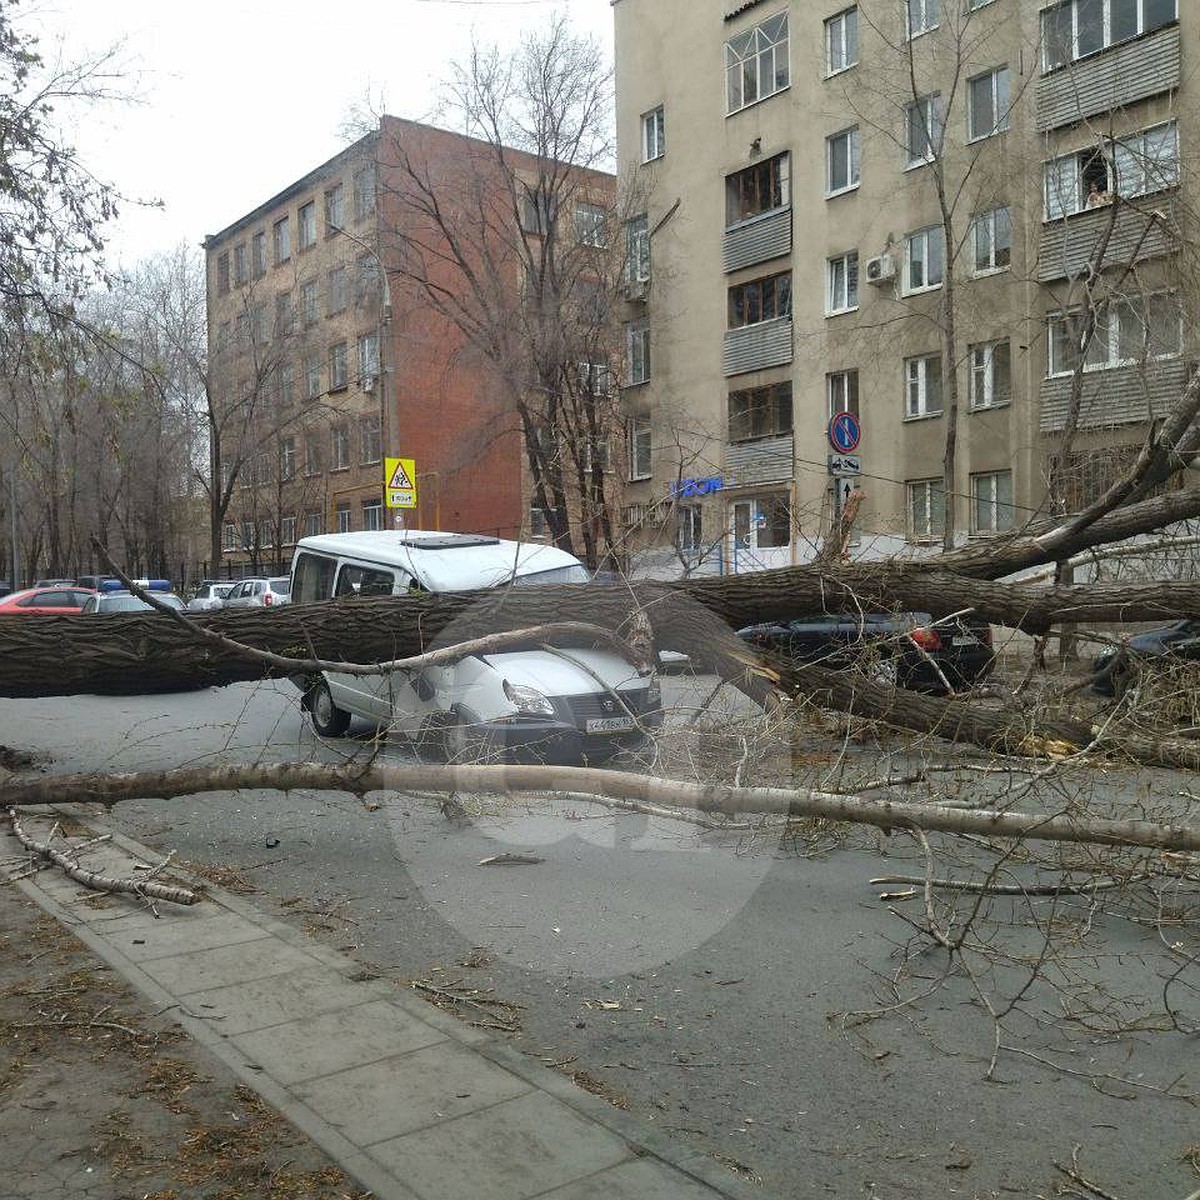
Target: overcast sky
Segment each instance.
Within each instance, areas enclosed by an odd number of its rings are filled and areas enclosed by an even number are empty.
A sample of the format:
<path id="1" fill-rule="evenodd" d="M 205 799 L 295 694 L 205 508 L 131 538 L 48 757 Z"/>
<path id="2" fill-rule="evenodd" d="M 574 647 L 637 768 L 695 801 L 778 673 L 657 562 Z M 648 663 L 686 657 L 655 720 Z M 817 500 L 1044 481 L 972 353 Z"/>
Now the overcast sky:
<path id="1" fill-rule="evenodd" d="M 513 44 L 522 32 L 539 29 L 556 12 L 566 13 L 576 33 L 593 36 L 611 61 L 612 12 L 609 0 L 343 0 L 343 4 L 296 0 L 28 0 L 16 14 L 20 28 L 39 34 L 43 58 L 76 60 L 116 46 L 123 78 L 116 85 L 136 96 L 136 102 L 59 113 L 66 139 L 78 148 L 87 167 L 131 198 L 162 199 L 164 210 L 142 210 L 127 202 L 109 236 L 113 262 L 128 264 L 184 242 L 198 244 L 337 152 L 346 143 L 338 134 L 352 108 L 369 96 L 393 115 L 427 120 L 451 62 L 464 57 L 473 36 L 485 43 Z"/>

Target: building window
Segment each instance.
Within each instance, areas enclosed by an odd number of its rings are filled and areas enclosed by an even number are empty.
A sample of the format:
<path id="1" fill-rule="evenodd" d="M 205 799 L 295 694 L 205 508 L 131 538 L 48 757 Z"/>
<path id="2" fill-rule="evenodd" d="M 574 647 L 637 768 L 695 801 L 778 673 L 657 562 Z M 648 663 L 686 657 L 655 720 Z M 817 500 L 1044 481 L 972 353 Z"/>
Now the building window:
<path id="1" fill-rule="evenodd" d="M 357 343 L 359 378 L 361 388 L 365 391 L 370 390 L 379 374 L 379 337 L 377 332 L 371 332 L 359 336 Z"/>
<path id="2" fill-rule="evenodd" d="M 548 524 L 546 516 L 546 510 L 538 506 L 531 505 L 529 509 L 529 522 L 530 538 L 539 539 L 546 537 L 548 532 Z"/>
<path id="3" fill-rule="evenodd" d="M 731 392 L 728 399 L 729 421 L 729 440 L 734 443 L 787 435 L 793 433 L 792 385 L 789 380 L 767 386 Z"/>
<path id="4" fill-rule="evenodd" d="M 945 519 L 944 484 L 942 479 L 928 479 L 910 482 L 906 485 L 908 494 L 909 534 L 911 540 L 919 542 L 931 541 L 943 537 Z"/>
<path id="5" fill-rule="evenodd" d="M 904 363 L 906 388 L 905 419 L 912 419 L 940 415 L 942 411 L 942 360 L 940 354 L 907 358 Z"/>
<path id="6" fill-rule="evenodd" d="M 323 514 L 317 510 L 306 513 L 304 520 L 304 530 L 305 536 L 318 536 L 324 532 L 324 523 Z"/>
<path id="7" fill-rule="evenodd" d="M 278 401 L 281 412 L 286 412 L 295 402 L 295 369 L 292 362 L 282 362 L 279 367 L 277 376 L 278 392 Z"/>
<path id="8" fill-rule="evenodd" d="M 697 552 L 703 549 L 702 532 L 702 506 L 693 504 L 682 504 L 677 509 L 677 544 L 680 551 L 687 552 Z"/>
<path id="9" fill-rule="evenodd" d="M 279 460 L 280 480 L 289 481 L 295 476 L 296 468 L 296 446 L 294 436 L 288 436 L 280 439 L 279 450 Z"/>
<path id="10" fill-rule="evenodd" d="M 758 26 L 729 40 L 725 48 L 727 95 L 727 112 L 732 113 L 787 88 L 790 82 L 788 13 L 784 11 L 770 18 Z"/>
<path id="11" fill-rule="evenodd" d="M 240 522 L 240 548 L 244 550 L 251 550 L 257 547 L 257 531 L 255 522 L 253 520 L 245 519 Z"/>
<path id="12" fill-rule="evenodd" d="M 293 332 L 295 315 L 292 293 L 288 290 L 277 294 L 275 300 L 275 330 L 277 336 L 282 337 L 289 335 Z"/>
<path id="13" fill-rule="evenodd" d="M 938 27 L 940 12 L 940 0 L 905 0 L 906 36 L 910 40 Z"/>
<path id="14" fill-rule="evenodd" d="M 300 285 L 300 308 L 303 325 L 307 328 L 315 326 L 318 320 L 318 290 L 316 280 L 311 280 Z"/>
<path id="15" fill-rule="evenodd" d="M 731 227 L 740 222 L 790 205 L 790 174 L 788 153 L 782 153 L 726 177 L 726 227 Z"/>
<path id="16" fill-rule="evenodd" d="M 650 417 L 646 415 L 636 415 L 630 419 L 628 436 L 629 444 L 630 481 L 650 478 L 652 466 L 651 460 L 652 446 Z"/>
<path id="17" fill-rule="evenodd" d="M 791 512 L 787 495 L 768 495 L 734 503 L 734 533 L 738 546 L 755 549 L 787 547 L 791 540 Z"/>
<path id="18" fill-rule="evenodd" d="M 331 429 L 331 457 L 330 470 L 334 471 L 347 469 L 350 465 L 350 434 L 348 424 L 338 424 Z"/>
<path id="19" fill-rule="evenodd" d="M 237 524 L 232 522 L 226 522 L 223 526 L 222 546 L 224 551 L 233 551 L 240 548 L 240 541 Z"/>
<path id="20" fill-rule="evenodd" d="M 352 515 L 350 501 L 339 501 L 336 505 L 335 513 L 336 529 L 337 533 L 346 533 L 351 531 L 352 527 Z"/>
<path id="21" fill-rule="evenodd" d="M 581 468 L 584 473 L 591 475 L 597 467 L 602 473 L 610 473 L 612 469 L 612 450 L 611 441 L 608 435 L 599 433 L 588 434 L 582 448 L 582 455 Z"/>
<path id="22" fill-rule="evenodd" d="M 728 314 L 729 328 L 734 329 L 791 315 L 791 272 L 784 272 L 728 288 Z"/>
<path id="23" fill-rule="evenodd" d="M 265 231 L 258 231 L 253 236 L 251 242 L 251 268 L 254 279 L 261 279 L 267 272 L 267 259 L 266 236 Z"/>
<path id="24" fill-rule="evenodd" d="M 217 290 L 219 295 L 227 294 L 230 290 L 230 259 L 228 251 L 220 254 L 217 259 Z"/>
<path id="25" fill-rule="evenodd" d="M 609 396 L 612 390 L 610 369 L 608 363 L 602 360 L 581 360 L 576 365 L 576 373 L 580 394 L 595 397 Z"/>
<path id="26" fill-rule="evenodd" d="M 970 480 L 972 508 L 972 532 L 978 534 L 991 534 L 1011 530 L 1014 525 L 1015 512 L 1013 501 L 1012 472 L 1006 470 L 972 475 Z"/>
<path id="27" fill-rule="evenodd" d="M 338 266 L 329 272 L 327 278 L 327 315 L 332 316 L 344 311 L 348 305 L 348 287 L 347 270 L 345 266 Z"/>
<path id="28" fill-rule="evenodd" d="M 1177 0 L 1066 0 L 1042 10 L 1042 53 L 1043 71 L 1048 72 L 1127 40 L 1134 38 L 1177 20 Z"/>
<path id="29" fill-rule="evenodd" d="M 628 347 L 628 378 L 631 386 L 646 383 L 650 377 L 650 332 L 648 323 L 640 322 L 629 326 L 627 331 Z"/>
<path id="30" fill-rule="evenodd" d="M 331 391 L 336 391 L 346 389 L 349 383 L 347 353 L 347 345 L 344 341 L 332 345 L 329 352 L 330 380 L 329 386 Z"/>
<path id="31" fill-rule="evenodd" d="M 1007 67 L 1002 67 L 972 78 L 968 80 L 968 140 L 976 140 L 992 136 L 1008 128 L 1010 113 L 1010 92 L 1009 73 Z"/>
<path id="32" fill-rule="evenodd" d="M 630 282 L 647 282 L 650 278 L 651 265 L 650 256 L 650 238 L 647 214 L 642 214 L 626 222 L 626 279 Z"/>
<path id="33" fill-rule="evenodd" d="M 304 475 L 311 478 L 321 474 L 321 460 L 319 444 L 315 436 L 310 435 L 305 437 L 304 446 L 305 455 L 304 466 Z"/>
<path id="34" fill-rule="evenodd" d="M 828 75 L 835 74 L 857 64 L 858 60 L 858 8 L 854 6 L 843 11 L 825 21 L 826 70 Z"/>
<path id="35" fill-rule="evenodd" d="M 854 369 L 829 373 L 826 377 L 827 407 L 828 418 L 831 419 L 844 411 L 859 415 L 859 390 L 858 371 Z"/>
<path id="36" fill-rule="evenodd" d="M 1044 166 L 1045 220 L 1053 220 L 1110 202 L 1113 193 L 1129 199 L 1177 186 L 1180 176 L 1180 165 L 1177 123 L 1171 121 L 1106 144 L 1102 149 L 1093 147 L 1048 161 Z"/>
<path id="37" fill-rule="evenodd" d="M 380 285 L 381 277 L 379 263 L 372 254 L 364 254 L 357 259 L 357 274 L 355 304 L 360 307 L 377 300 L 381 290 Z"/>
<path id="38" fill-rule="evenodd" d="M 305 399 L 313 400 L 319 398 L 322 392 L 322 378 L 321 359 L 319 354 L 310 351 L 305 355 L 303 365 L 305 380 Z"/>
<path id="39" fill-rule="evenodd" d="M 268 330 L 266 304 L 255 304 L 250 311 L 250 327 L 253 344 L 258 347 L 264 346 L 268 340 Z"/>
<path id="40" fill-rule="evenodd" d="M 905 158 L 906 168 L 913 168 L 930 163 L 938 157 L 942 141 L 941 102 L 940 93 L 930 93 L 905 106 Z"/>
<path id="41" fill-rule="evenodd" d="M 324 192 L 324 211 L 327 236 L 338 232 L 342 229 L 344 222 L 344 188 L 342 184 L 338 183 Z"/>
<path id="42" fill-rule="evenodd" d="M 1011 260 L 1011 220 L 1009 207 L 1003 206 L 978 215 L 972 220 L 971 233 L 973 249 L 973 270 L 977 275 L 1009 267 Z"/>
<path id="43" fill-rule="evenodd" d="M 903 288 L 906 294 L 940 287 L 943 280 L 943 230 L 939 225 L 914 232 L 906 237 Z"/>
<path id="44" fill-rule="evenodd" d="M 380 417 L 377 413 L 363 417 L 359 422 L 361 457 L 360 461 L 364 465 L 376 464 L 381 461 L 381 450 Z"/>
<path id="45" fill-rule="evenodd" d="M 309 201 L 299 207 L 297 215 L 297 235 L 298 247 L 301 251 L 311 248 L 316 245 L 317 235 L 316 208 L 315 201 Z"/>
<path id="46" fill-rule="evenodd" d="M 380 498 L 362 500 L 361 505 L 362 529 L 366 531 L 377 531 L 383 529 L 383 507 Z"/>
<path id="47" fill-rule="evenodd" d="M 353 173 L 353 198 L 355 220 L 362 220 L 374 213 L 376 204 L 376 177 L 374 163 L 368 163 Z"/>
<path id="48" fill-rule="evenodd" d="M 297 518 L 294 516 L 285 516 L 281 519 L 280 530 L 280 538 L 281 544 L 285 546 L 294 545 L 297 539 Z"/>
<path id="49" fill-rule="evenodd" d="M 247 249 L 245 243 L 240 243 L 233 248 L 233 281 L 235 286 L 243 286 L 247 281 Z"/>
<path id="50" fill-rule="evenodd" d="M 289 260 L 291 256 L 290 231 L 289 219 L 285 217 L 274 223 L 272 229 L 274 262 L 277 266 Z"/>
<path id="51" fill-rule="evenodd" d="M 857 126 L 826 137 L 826 196 L 832 196 L 858 187 L 860 182 L 860 132 Z"/>
<path id="52" fill-rule="evenodd" d="M 1178 357 L 1181 352 L 1182 337 L 1181 316 L 1176 295 L 1170 293 L 1158 293 L 1145 298 L 1130 298 L 1108 301 L 1097 306 L 1094 332 L 1083 361 L 1083 370 L 1100 370 L 1137 364 L 1149 360 Z M 1082 314 L 1060 314 L 1051 315 L 1048 322 L 1049 376 L 1070 374 L 1079 366 Z"/>
<path id="53" fill-rule="evenodd" d="M 827 260 L 827 280 L 826 313 L 830 315 L 856 310 L 859 302 L 858 289 L 858 251 L 851 251 L 843 255 Z"/>
<path id="54" fill-rule="evenodd" d="M 969 349 L 969 404 L 972 409 L 982 409 L 1008 404 L 1011 399 L 1011 352 L 1009 340 L 973 345 Z"/>
<path id="55" fill-rule="evenodd" d="M 601 248 L 607 245 L 607 228 L 608 212 L 603 206 L 583 202 L 577 202 L 574 209 L 576 235 L 578 242 L 584 245 Z"/>
<path id="56" fill-rule="evenodd" d="M 664 107 L 660 106 L 641 116 L 643 162 L 649 162 L 663 157 L 665 153 L 665 114 Z"/>

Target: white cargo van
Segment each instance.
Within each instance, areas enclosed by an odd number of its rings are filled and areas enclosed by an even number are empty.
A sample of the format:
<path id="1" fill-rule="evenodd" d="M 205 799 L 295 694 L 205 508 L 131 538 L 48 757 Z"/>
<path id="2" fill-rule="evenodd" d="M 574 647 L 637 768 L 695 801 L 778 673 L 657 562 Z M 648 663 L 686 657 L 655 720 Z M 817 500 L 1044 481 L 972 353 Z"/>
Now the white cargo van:
<path id="1" fill-rule="evenodd" d="M 532 648 L 468 656 L 448 665 L 368 676 L 331 672 L 294 678 L 317 733 L 333 737 L 345 733 L 353 716 L 395 729 L 454 761 L 485 758 L 574 763 L 602 758 L 625 745 L 635 744 L 662 721 L 658 679 L 610 648 L 572 646 L 568 649 Z M 409 530 L 334 534 L 302 538 L 292 561 L 292 604 L 363 597 L 588 581 L 588 573 L 577 558 L 553 546 L 472 535 Z M 560 612 L 547 614 L 547 620 L 570 617 Z"/>

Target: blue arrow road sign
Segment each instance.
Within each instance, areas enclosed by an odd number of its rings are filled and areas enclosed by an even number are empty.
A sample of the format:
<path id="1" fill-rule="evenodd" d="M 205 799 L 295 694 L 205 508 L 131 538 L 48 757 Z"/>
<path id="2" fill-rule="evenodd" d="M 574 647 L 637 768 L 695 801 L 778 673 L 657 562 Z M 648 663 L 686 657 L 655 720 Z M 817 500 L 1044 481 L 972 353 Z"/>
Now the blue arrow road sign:
<path id="1" fill-rule="evenodd" d="M 861 436 L 861 426 L 857 416 L 849 412 L 842 412 L 837 414 L 830 420 L 828 428 L 828 439 L 832 448 L 842 453 L 849 453 L 857 449 Z"/>

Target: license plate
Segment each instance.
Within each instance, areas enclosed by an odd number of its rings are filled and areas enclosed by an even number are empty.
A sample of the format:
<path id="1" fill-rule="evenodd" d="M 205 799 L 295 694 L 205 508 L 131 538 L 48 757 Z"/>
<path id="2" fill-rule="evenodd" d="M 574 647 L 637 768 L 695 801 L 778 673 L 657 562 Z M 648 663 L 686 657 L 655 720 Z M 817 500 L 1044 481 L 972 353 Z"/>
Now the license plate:
<path id="1" fill-rule="evenodd" d="M 952 637 L 952 644 L 956 646 L 962 646 L 975 645 L 979 644 L 979 639 L 973 635 L 965 634 Z"/>
<path id="2" fill-rule="evenodd" d="M 599 718 L 594 718 L 586 720 L 586 732 L 590 734 L 597 733 L 624 732 L 632 731 L 635 727 L 634 719 L 626 716 Z"/>

